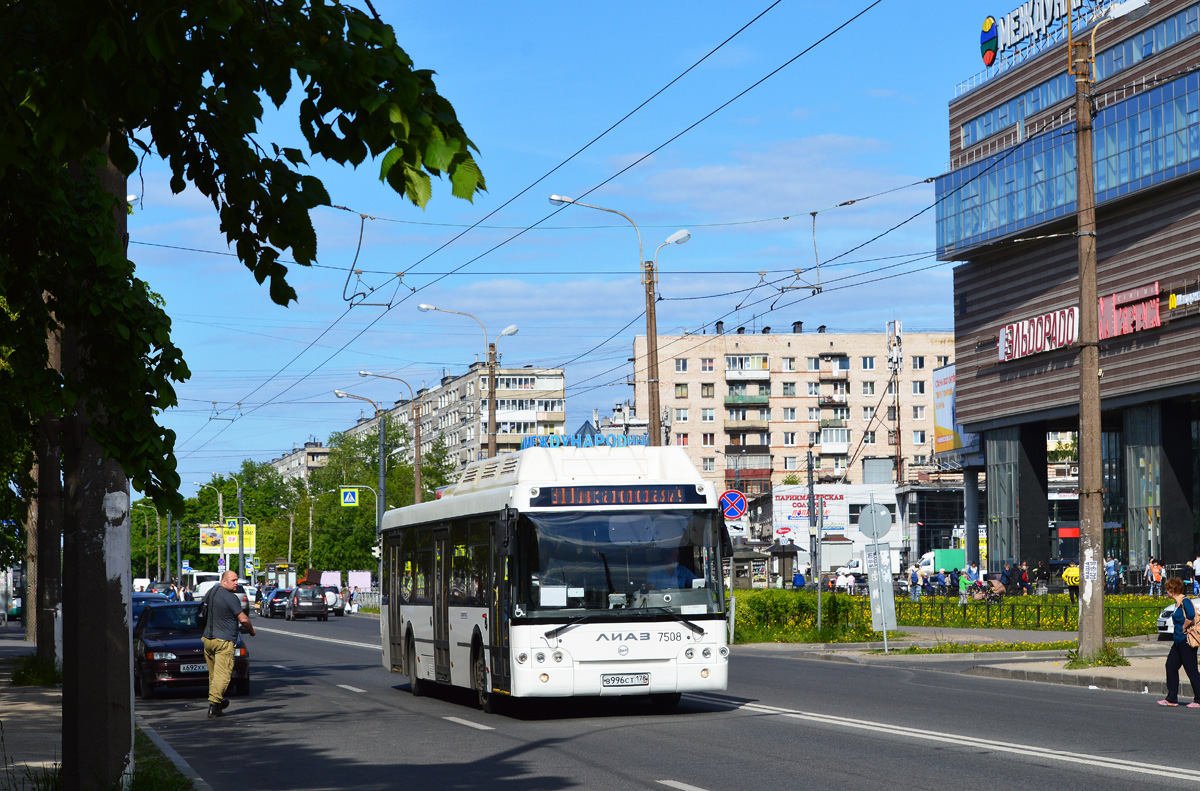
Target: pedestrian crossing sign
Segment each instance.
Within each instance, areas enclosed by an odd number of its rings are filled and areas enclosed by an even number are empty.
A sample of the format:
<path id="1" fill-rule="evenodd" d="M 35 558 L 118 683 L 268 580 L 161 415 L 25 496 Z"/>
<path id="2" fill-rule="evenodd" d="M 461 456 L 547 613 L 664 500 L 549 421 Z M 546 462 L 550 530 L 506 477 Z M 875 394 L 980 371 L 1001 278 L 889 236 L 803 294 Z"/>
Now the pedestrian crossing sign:
<path id="1" fill-rule="evenodd" d="M 358 507 L 358 488 L 351 488 L 343 487 L 339 489 L 341 497 L 341 505 L 344 507 Z"/>
<path id="2" fill-rule="evenodd" d="M 225 523 L 226 527 L 236 529 L 238 528 L 238 517 L 231 517 L 226 519 Z"/>

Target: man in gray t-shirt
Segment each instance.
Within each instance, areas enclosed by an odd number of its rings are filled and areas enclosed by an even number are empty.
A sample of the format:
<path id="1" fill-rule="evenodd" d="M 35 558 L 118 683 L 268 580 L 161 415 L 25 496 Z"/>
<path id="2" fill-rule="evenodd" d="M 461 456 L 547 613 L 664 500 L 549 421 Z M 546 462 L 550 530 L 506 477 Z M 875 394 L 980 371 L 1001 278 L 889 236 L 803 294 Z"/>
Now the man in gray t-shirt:
<path id="1" fill-rule="evenodd" d="M 208 606 L 208 616 L 202 638 L 205 657 L 209 672 L 209 699 L 208 717 L 221 717 L 229 702 L 223 698 L 230 681 L 234 664 L 234 654 L 240 624 L 244 625 L 251 636 L 255 636 L 255 630 L 248 617 L 242 610 L 240 600 L 234 592 L 237 584 L 237 574 L 232 571 L 225 571 L 218 586 L 214 586 L 204 598 Z"/>

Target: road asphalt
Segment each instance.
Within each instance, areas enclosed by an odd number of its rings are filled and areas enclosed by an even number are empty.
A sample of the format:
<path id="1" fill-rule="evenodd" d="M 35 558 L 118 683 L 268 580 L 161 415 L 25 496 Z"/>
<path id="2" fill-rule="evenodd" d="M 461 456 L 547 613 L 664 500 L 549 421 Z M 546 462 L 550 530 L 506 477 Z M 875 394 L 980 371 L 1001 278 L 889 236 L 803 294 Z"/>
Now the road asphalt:
<path id="1" fill-rule="evenodd" d="M 1078 634 L 1062 632 L 905 627 L 904 632 L 889 640 L 886 654 L 883 641 L 861 644 L 758 644 L 737 646 L 734 650 L 748 653 L 902 667 L 913 667 L 963 674 L 1161 695 L 1165 694 L 1164 660 L 1169 644 L 1158 642 L 1155 636 L 1121 639 L 1130 666 L 1067 670 L 1065 651 L 1026 651 L 929 654 L 904 654 L 899 651 L 912 646 L 933 647 L 944 644 L 1041 643 L 1074 639 Z M 11 687 L 8 671 L 0 671 L 0 757 L 4 761 L 0 776 L 0 789 L 18 786 L 33 770 L 54 765 L 61 758 L 61 688 Z M 23 627 L 17 623 L 0 626 L 0 658 L 7 659 L 33 652 L 33 644 L 25 642 Z M 197 790 L 206 791 L 210 788 L 148 723 L 138 716 L 138 724 L 193 781 Z M 1187 701 L 1193 694 L 1186 678 L 1181 679 L 1180 700 Z"/>

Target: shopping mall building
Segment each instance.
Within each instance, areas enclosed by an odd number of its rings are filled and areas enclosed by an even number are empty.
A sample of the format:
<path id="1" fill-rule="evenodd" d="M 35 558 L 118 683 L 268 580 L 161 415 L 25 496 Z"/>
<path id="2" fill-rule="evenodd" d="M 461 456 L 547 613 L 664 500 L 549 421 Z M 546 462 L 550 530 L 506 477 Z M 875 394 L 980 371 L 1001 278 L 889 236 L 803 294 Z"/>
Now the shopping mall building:
<path id="1" fill-rule="evenodd" d="M 1105 549 L 1137 570 L 1153 555 L 1173 564 L 1191 560 L 1197 551 L 1200 424 L 1200 24 L 1197 0 L 1154 0 L 1134 13 L 1100 22 L 1113 4 L 1062 0 L 1033 0 L 984 24 L 980 50 L 988 69 L 960 86 L 949 106 L 950 166 L 937 183 L 937 247 L 940 260 L 955 261 L 954 294 L 957 423 L 980 436 L 987 481 L 988 566 L 994 570 L 1008 559 L 1039 560 L 1078 553 L 1078 524 L 1052 518 L 1059 505 L 1047 484 L 1047 433 L 1078 429 L 1079 357 L 1078 335 L 1079 299 L 1076 203 L 1075 83 L 1067 73 L 1067 13 L 1070 6 L 1076 37 L 1094 38 L 1094 161 L 1098 265 Z"/>

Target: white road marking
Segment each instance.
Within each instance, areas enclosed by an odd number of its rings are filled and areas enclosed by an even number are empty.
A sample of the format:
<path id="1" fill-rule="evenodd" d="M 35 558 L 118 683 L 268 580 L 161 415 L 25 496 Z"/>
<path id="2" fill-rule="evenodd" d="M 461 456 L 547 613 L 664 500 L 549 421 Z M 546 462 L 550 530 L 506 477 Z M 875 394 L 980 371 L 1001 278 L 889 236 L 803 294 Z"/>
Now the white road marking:
<path id="1" fill-rule="evenodd" d="M 1056 750 L 1034 745 L 998 741 L 967 736 L 960 734 L 950 734 L 811 712 L 806 712 L 754 703 L 740 703 L 726 699 L 691 693 L 688 697 L 711 703 L 723 704 L 741 710 L 802 720 L 820 724 L 887 734 L 921 740 L 1037 757 L 1069 763 L 1163 777 L 1163 768 L 1159 765 L 1126 760 L 1102 755 Z M 1200 770 L 1172 767 L 1171 776 L 1200 783 Z"/>
<path id="2" fill-rule="evenodd" d="M 494 728 L 457 717 L 449 716 L 442 719 L 452 722 L 480 730 L 493 730 Z"/>
<path id="3" fill-rule="evenodd" d="M 658 783 L 672 788 L 679 789 L 679 791 L 707 791 L 704 789 L 677 781 L 671 780 L 659 780 Z"/>
<path id="4" fill-rule="evenodd" d="M 382 644 L 365 643 L 297 633 L 279 629 L 257 627 L 256 631 L 260 632 L 273 633 L 291 636 L 301 638 L 375 650 L 382 651 Z"/>
<path id="5" fill-rule="evenodd" d="M 288 667 L 281 665 L 274 665 L 274 667 L 283 670 L 289 671 L 292 669 Z"/>
<path id="6" fill-rule="evenodd" d="M 344 689 L 354 692 L 359 693 L 365 693 L 366 691 L 362 689 L 349 685 L 345 684 L 338 684 L 337 686 Z"/>

